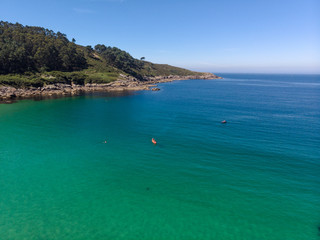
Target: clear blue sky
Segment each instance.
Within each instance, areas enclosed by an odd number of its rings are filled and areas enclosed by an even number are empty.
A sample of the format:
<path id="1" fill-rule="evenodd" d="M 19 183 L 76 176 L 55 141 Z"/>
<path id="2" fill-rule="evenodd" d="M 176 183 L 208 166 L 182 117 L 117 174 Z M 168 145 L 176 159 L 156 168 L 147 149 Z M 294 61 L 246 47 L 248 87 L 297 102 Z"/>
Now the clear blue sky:
<path id="1" fill-rule="evenodd" d="M 99 43 L 118 47 L 127 51 L 136 58 L 144 56 L 147 60 L 158 63 L 166 63 L 195 70 L 219 72 L 312 73 L 320 73 L 320 0 L 314 0 L 198 0 L 50 0 L 0 0 L 1 11 L 0 16 L 1 21 L 18 22 L 24 25 L 40 26 L 65 33 L 69 39 L 75 38 L 78 44 L 94 46 Z"/>

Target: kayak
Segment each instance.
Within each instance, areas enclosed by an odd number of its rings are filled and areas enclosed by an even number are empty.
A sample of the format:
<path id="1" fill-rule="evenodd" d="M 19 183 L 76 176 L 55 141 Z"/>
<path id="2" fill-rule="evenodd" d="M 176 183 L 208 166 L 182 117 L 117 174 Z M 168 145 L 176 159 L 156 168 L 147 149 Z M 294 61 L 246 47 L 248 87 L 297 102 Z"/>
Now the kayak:
<path id="1" fill-rule="evenodd" d="M 157 143 L 153 137 L 152 139 L 152 143 L 155 144 Z"/>

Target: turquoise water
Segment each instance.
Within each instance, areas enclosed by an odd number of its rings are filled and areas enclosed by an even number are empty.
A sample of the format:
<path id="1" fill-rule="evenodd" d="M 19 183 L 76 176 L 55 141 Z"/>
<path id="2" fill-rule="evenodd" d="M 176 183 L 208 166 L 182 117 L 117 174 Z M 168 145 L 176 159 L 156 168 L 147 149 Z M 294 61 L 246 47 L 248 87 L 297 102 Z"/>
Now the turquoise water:
<path id="1" fill-rule="evenodd" d="M 218 80 L 190 80 L 161 84 L 159 92 L 143 91 L 119 96 L 100 94 L 40 101 L 25 100 L 14 104 L 0 105 L 0 240 L 109 239 L 169 240 L 173 239 L 258 240 L 316 240 L 320 239 L 320 139 L 320 75 L 267 75 L 219 74 L 226 79 Z M 157 146 L 150 143 L 153 136 L 158 141 Z M 226 118 L 227 124 L 219 123 Z"/>

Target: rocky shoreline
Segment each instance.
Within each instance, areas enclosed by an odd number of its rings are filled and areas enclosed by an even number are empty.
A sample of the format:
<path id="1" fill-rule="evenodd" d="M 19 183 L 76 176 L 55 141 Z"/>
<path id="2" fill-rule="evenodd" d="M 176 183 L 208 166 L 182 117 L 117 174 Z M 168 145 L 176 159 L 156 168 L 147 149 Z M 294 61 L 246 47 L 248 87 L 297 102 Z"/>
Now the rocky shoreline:
<path id="1" fill-rule="evenodd" d="M 131 91 L 148 90 L 152 90 L 156 91 L 160 89 L 156 88 L 150 89 L 158 85 L 155 84 L 179 80 L 202 79 L 220 79 L 222 78 L 210 73 L 204 73 L 206 74 L 198 75 L 183 76 L 173 75 L 167 76 L 149 77 L 144 81 L 140 81 L 134 78 L 121 75 L 118 80 L 110 83 L 102 84 L 89 83 L 84 85 L 66 84 L 58 83 L 41 87 L 20 88 L 16 88 L 9 86 L 0 86 L 0 103 L 10 103 L 16 100 L 24 99 L 28 98 L 60 96 L 72 96 L 77 95 L 88 92 L 105 91 Z"/>

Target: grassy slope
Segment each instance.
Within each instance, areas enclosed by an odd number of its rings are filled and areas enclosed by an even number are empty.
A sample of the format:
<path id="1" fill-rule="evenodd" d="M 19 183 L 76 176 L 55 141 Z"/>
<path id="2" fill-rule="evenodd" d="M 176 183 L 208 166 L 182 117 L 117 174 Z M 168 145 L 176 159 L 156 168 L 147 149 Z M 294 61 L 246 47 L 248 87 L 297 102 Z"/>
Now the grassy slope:
<path id="1" fill-rule="evenodd" d="M 124 73 L 122 71 L 111 66 L 107 64 L 105 60 L 95 52 L 94 52 L 89 56 L 82 46 L 79 46 L 79 49 L 84 52 L 86 58 L 89 66 L 88 69 L 82 70 L 81 73 L 85 73 L 88 77 L 86 82 L 97 83 L 105 83 L 117 80 L 119 76 L 120 73 Z"/>
<path id="2" fill-rule="evenodd" d="M 156 64 L 149 62 L 144 62 L 144 67 L 141 71 L 142 75 L 149 76 L 161 76 L 178 75 L 185 76 L 194 75 L 198 75 L 203 73 L 201 73 L 192 71 L 185 69 L 172 66 L 165 64 Z"/>

